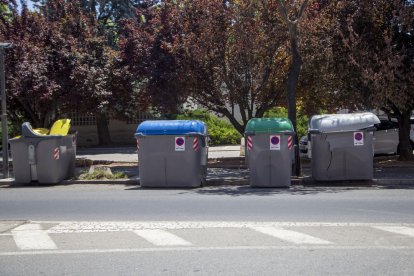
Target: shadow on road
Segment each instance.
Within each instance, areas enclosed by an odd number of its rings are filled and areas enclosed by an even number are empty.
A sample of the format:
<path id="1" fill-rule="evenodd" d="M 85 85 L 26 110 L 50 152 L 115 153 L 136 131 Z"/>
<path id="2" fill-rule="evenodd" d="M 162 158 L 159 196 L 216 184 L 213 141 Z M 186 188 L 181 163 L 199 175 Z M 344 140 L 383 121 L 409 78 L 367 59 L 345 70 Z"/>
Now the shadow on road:
<path id="1" fill-rule="evenodd" d="M 207 195 L 219 195 L 242 196 L 249 195 L 256 196 L 260 196 L 283 195 L 283 194 L 290 195 L 314 195 L 322 193 L 338 193 L 350 191 L 354 190 L 358 190 L 377 189 L 377 187 L 313 187 L 293 186 L 289 188 L 253 188 L 249 186 L 240 186 L 236 187 L 232 186 L 227 186 L 223 187 L 207 187 L 199 189 L 192 191 L 198 194 Z"/>
<path id="2" fill-rule="evenodd" d="M 210 187 L 205 187 L 193 190 L 187 193 L 195 193 L 205 195 L 219 195 L 242 196 L 250 195 L 255 196 L 287 195 L 314 195 L 324 193 L 340 193 L 352 191 L 357 190 L 372 190 L 395 189 L 401 189 L 410 190 L 414 189 L 414 186 L 404 186 L 400 185 L 390 186 L 353 186 L 349 187 L 329 186 L 292 186 L 289 188 L 253 188 L 249 186 L 232 186 Z"/>

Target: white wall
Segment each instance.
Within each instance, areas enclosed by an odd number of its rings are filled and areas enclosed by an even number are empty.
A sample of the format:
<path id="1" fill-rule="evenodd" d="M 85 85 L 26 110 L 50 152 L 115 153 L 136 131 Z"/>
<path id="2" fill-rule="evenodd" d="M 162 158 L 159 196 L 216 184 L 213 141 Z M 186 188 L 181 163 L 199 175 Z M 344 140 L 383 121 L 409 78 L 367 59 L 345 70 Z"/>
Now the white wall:
<path id="1" fill-rule="evenodd" d="M 127 144 L 134 145 L 136 142 L 134 135 L 138 124 L 128 124 L 124 121 L 116 120 L 110 120 L 109 125 L 109 130 L 111 137 L 112 142 L 115 144 Z M 87 126 L 72 126 L 70 130 L 78 131 L 77 145 L 82 147 L 93 146 L 98 145 L 97 125 L 89 125 Z"/>

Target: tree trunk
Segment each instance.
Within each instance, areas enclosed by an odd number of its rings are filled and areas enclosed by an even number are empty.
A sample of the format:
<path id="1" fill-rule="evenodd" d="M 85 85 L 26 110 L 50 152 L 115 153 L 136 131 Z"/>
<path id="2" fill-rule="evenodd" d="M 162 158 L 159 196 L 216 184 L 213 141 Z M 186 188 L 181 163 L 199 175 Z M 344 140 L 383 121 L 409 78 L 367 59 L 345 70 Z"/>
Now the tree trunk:
<path id="1" fill-rule="evenodd" d="M 288 27 L 290 28 L 292 60 L 291 65 L 289 69 L 287 84 L 288 103 L 288 117 L 292 122 L 294 130 L 297 135 L 296 105 L 296 90 L 298 83 L 302 62 L 302 59 L 298 49 L 297 37 L 296 28 L 297 28 L 296 24 L 292 24 Z M 295 160 L 294 173 L 297 177 L 301 175 L 301 168 L 299 150 L 299 138 L 296 134 L 294 139 L 295 145 Z"/>
<path id="2" fill-rule="evenodd" d="M 401 112 L 401 116 L 397 116 L 397 118 L 399 126 L 399 160 L 404 161 L 412 161 L 414 160 L 413 149 L 410 142 L 410 130 L 411 126 L 410 121 L 410 117 L 411 111 L 406 111 L 402 113 Z"/>
<path id="3" fill-rule="evenodd" d="M 100 146 L 104 146 L 112 144 L 111 138 L 110 137 L 109 126 L 109 122 L 107 117 L 105 113 L 97 113 L 95 114 L 96 118 L 97 127 L 99 144 Z"/>
<path id="4" fill-rule="evenodd" d="M 297 40 L 297 25 L 299 21 L 302 17 L 307 6 L 309 0 L 304 0 L 301 5 L 299 12 L 294 20 L 289 19 L 289 14 L 286 7 L 286 2 L 283 0 L 278 0 L 278 8 L 281 15 L 286 23 L 288 28 L 291 45 L 292 62 L 291 66 L 289 70 L 288 79 L 288 117 L 293 122 L 294 129 L 297 134 L 296 117 L 296 90 L 300 73 L 302 61 L 301 56 L 299 52 Z M 295 157 L 294 172 L 296 176 L 301 176 L 301 167 L 299 153 L 299 140 L 296 134 L 295 136 Z"/>
<path id="5" fill-rule="evenodd" d="M 237 131 L 243 136 L 245 131 L 246 123 L 240 124 L 233 115 L 230 114 L 230 112 L 226 112 L 221 114 L 225 115 L 224 116 L 228 118 L 230 122 Z"/>

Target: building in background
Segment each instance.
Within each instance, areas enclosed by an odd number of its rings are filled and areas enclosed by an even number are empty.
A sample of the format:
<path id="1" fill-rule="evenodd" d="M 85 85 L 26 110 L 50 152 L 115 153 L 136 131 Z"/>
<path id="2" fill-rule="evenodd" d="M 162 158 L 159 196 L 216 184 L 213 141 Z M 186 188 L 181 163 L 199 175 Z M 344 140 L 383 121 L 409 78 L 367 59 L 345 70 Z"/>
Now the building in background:
<path id="1" fill-rule="evenodd" d="M 135 131 L 139 123 L 146 120 L 156 119 L 157 118 L 149 113 L 143 113 L 139 112 L 135 117 L 127 120 L 120 120 L 114 117 L 109 114 L 109 130 L 112 142 L 116 145 L 132 145 L 136 143 L 134 136 Z M 81 147 L 98 146 L 98 134 L 95 114 L 84 114 L 72 113 L 69 117 L 71 120 L 71 131 L 78 131 L 77 145 Z"/>

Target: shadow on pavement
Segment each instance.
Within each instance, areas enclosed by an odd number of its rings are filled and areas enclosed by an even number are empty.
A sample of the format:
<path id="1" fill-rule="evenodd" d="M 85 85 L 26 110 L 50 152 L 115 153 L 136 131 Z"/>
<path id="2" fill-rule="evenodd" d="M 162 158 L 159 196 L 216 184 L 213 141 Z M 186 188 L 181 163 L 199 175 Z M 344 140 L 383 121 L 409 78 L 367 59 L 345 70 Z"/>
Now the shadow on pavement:
<path id="1" fill-rule="evenodd" d="M 100 148 L 78 148 L 77 151 L 78 154 L 88 154 L 86 155 L 93 154 L 102 154 L 121 153 L 136 153 L 137 150 L 136 147 L 132 146 L 130 147 L 116 147 Z"/>
<path id="2" fill-rule="evenodd" d="M 64 184 L 45 184 L 34 182 L 30 182 L 32 183 L 15 183 L 8 185 L 4 185 L 0 187 L 3 188 L 10 188 L 14 189 L 19 188 L 49 188 L 59 186 L 68 186 Z"/>
<path id="3" fill-rule="evenodd" d="M 127 166 L 129 167 L 121 166 L 109 166 L 111 169 L 113 173 L 119 172 L 123 172 L 124 173 L 129 177 L 131 177 L 139 175 L 138 168 L 137 166 Z"/>
<path id="4" fill-rule="evenodd" d="M 283 194 L 290 195 L 314 195 L 322 193 L 338 193 L 350 191 L 355 190 L 360 190 L 377 189 L 377 187 L 313 187 L 293 186 L 289 188 L 253 188 L 249 186 L 240 186 L 236 187 L 232 186 L 227 186 L 223 187 L 206 187 L 198 189 L 192 192 L 204 195 L 219 195 L 242 196 L 248 195 L 257 196 L 267 196 Z"/>

